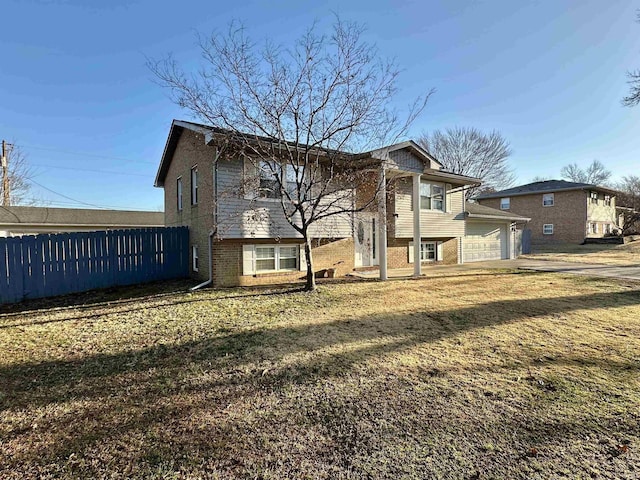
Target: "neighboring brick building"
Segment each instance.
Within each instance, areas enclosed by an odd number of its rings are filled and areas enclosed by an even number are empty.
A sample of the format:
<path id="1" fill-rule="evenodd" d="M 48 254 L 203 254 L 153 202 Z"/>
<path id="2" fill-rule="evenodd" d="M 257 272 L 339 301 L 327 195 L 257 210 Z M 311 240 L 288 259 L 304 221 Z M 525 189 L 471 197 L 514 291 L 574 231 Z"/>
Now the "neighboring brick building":
<path id="1" fill-rule="evenodd" d="M 346 186 L 343 191 L 352 191 L 352 201 L 367 207 L 366 211 L 332 216 L 321 223 L 314 224 L 311 234 L 315 273 L 331 269 L 339 277 L 359 268 L 378 268 L 383 278 L 386 268 L 413 267 L 418 274 L 421 267 L 438 263 L 460 263 L 464 261 L 509 258 L 514 248 L 509 226 L 522 217 L 502 212 L 467 212 L 464 200 L 464 188 L 480 183 L 476 179 L 444 171 L 438 161 L 413 142 L 409 141 L 361 154 L 337 153 L 351 162 L 363 162 L 362 187 Z M 213 286 L 232 286 L 296 281 L 304 278 L 306 267 L 301 235 L 294 230 L 283 214 L 280 199 L 264 194 L 271 179 L 261 177 L 255 164 L 238 155 L 219 155 L 221 142 L 226 141 L 220 131 L 200 124 L 174 120 L 154 184 L 165 189 L 165 222 L 167 226 L 188 225 L 190 233 L 193 278 L 208 280 L 210 272 Z M 370 203 L 372 192 L 367 187 L 385 176 L 384 191 L 377 197 L 386 199 L 384 206 L 378 201 Z M 465 255 L 465 245 L 475 250 L 487 247 L 488 255 Z M 474 230 L 469 242 L 465 243 L 468 226 Z M 413 262 L 417 253 L 421 261 Z"/>
<path id="2" fill-rule="evenodd" d="M 562 180 L 550 180 L 523 185 L 497 192 L 479 195 L 476 199 L 479 204 L 504 211 L 517 213 L 531 219 L 527 226 L 532 232 L 532 243 L 537 244 L 564 243 L 583 243 L 586 237 L 602 237 L 619 229 L 616 211 L 616 191 L 590 184 L 570 182 Z"/>

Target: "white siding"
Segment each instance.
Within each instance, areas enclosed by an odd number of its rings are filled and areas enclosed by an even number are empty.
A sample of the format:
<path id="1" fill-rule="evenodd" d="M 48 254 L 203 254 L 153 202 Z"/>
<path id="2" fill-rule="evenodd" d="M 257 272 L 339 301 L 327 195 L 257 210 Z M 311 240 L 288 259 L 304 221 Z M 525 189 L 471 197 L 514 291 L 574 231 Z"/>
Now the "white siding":
<path id="1" fill-rule="evenodd" d="M 450 192 L 451 187 L 447 185 L 447 195 L 445 201 L 447 212 L 430 211 L 426 210 L 421 210 L 421 237 L 460 237 L 464 235 L 465 231 L 463 191 Z M 395 192 L 395 230 L 397 238 L 413 238 L 412 178 L 403 178 L 398 181 Z"/>
<path id="2" fill-rule="evenodd" d="M 302 238 L 287 221 L 283 213 L 280 202 L 276 200 L 252 200 L 250 195 L 243 191 L 244 168 L 242 159 L 220 160 L 218 167 L 218 211 L 219 233 L 222 238 Z M 351 220 L 350 215 L 337 215 L 329 217 L 314 225 L 310 230 L 311 236 L 315 238 L 325 237 L 340 238 L 350 237 L 352 233 Z"/>

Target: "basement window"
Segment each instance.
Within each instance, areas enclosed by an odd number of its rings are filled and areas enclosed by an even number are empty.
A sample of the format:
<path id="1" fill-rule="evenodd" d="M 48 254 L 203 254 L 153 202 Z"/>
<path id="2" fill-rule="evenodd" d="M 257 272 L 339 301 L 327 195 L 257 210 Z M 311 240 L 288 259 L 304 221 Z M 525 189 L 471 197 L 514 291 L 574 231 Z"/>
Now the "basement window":
<path id="1" fill-rule="evenodd" d="M 296 244 L 291 246 L 283 245 L 267 246 L 255 245 L 255 269 L 256 273 L 280 271 L 293 271 L 298 269 L 298 254 L 299 248 Z"/>
<path id="2" fill-rule="evenodd" d="M 546 235 L 552 235 L 554 232 L 554 225 L 552 224 L 544 224 L 543 227 L 543 234 Z"/>
<path id="3" fill-rule="evenodd" d="M 198 246 L 193 244 L 192 249 L 192 269 L 195 273 L 199 271 L 199 263 Z"/>

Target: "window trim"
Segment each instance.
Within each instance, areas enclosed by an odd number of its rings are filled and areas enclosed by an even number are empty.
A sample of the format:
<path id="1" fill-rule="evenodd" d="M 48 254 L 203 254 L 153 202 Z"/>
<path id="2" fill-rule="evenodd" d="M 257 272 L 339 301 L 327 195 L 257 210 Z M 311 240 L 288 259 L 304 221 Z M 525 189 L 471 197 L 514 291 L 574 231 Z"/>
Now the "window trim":
<path id="1" fill-rule="evenodd" d="M 439 260 L 438 257 L 438 248 L 437 241 L 421 241 L 420 250 L 420 262 L 436 262 Z M 433 245 L 433 258 L 423 258 L 423 252 L 429 251 L 427 249 L 423 250 L 423 246 L 427 246 L 425 245 Z"/>
<path id="2" fill-rule="evenodd" d="M 192 245 L 192 271 L 195 272 L 199 272 L 199 257 L 198 246 L 196 245 Z"/>
<path id="3" fill-rule="evenodd" d="M 543 224 L 543 235 L 553 235 L 554 233 L 554 224 Z M 546 227 L 551 227 L 549 232 Z"/>
<path id="4" fill-rule="evenodd" d="M 545 207 L 551 207 L 555 205 L 555 198 L 554 193 L 546 193 L 542 194 L 542 206 Z M 549 204 L 545 204 L 545 197 L 549 197 L 551 199 L 551 203 Z"/>
<path id="5" fill-rule="evenodd" d="M 420 179 L 420 191 L 419 204 L 420 210 L 445 213 L 447 208 L 446 203 L 446 197 L 447 193 L 446 184 L 442 183 L 434 182 L 424 179 Z M 435 198 L 431 191 L 431 186 L 434 186 L 442 190 L 441 198 L 442 206 L 441 208 L 433 208 L 434 198 Z M 429 185 L 429 196 L 427 196 L 422 194 L 422 185 Z M 429 208 L 423 207 L 422 198 L 429 199 Z"/>
<path id="6" fill-rule="evenodd" d="M 178 176 L 176 180 L 177 212 L 182 212 L 183 210 L 183 185 L 182 176 Z"/>
<path id="7" fill-rule="evenodd" d="M 197 164 L 191 167 L 191 205 L 194 206 L 198 205 L 198 166 Z"/>
<path id="8" fill-rule="evenodd" d="M 503 210 L 510 210 L 510 197 L 504 197 L 500 199 L 500 209 Z M 507 201 L 504 204 L 503 202 Z M 506 204 L 506 208 L 504 205 Z"/>
<path id="9" fill-rule="evenodd" d="M 300 244 L 253 244 L 254 252 L 254 263 L 253 268 L 254 274 L 263 274 L 300 271 Z M 274 248 L 274 265 L 276 268 L 272 270 L 264 270 L 258 269 L 257 264 L 258 257 L 257 252 L 259 248 Z M 296 266 L 293 268 L 280 268 L 281 264 L 280 261 L 282 257 L 280 251 L 281 248 L 296 248 Z M 285 259 L 295 258 L 285 256 Z"/>

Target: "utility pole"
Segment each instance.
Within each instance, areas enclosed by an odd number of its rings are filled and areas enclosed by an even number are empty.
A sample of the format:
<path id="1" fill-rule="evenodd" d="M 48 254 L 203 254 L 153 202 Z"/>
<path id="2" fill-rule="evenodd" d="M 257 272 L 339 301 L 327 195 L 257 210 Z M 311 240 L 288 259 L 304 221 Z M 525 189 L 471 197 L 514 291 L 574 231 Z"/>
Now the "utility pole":
<path id="1" fill-rule="evenodd" d="M 7 154 L 7 144 L 4 139 L 2 142 L 2 151 L 1 164 L 2 168 L 3 188 L 3 193 L 2 206 L 10 206 L 10 189 L 9 174 Z"/>

